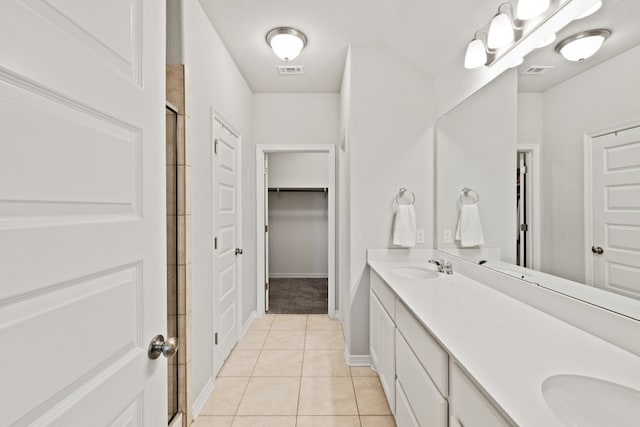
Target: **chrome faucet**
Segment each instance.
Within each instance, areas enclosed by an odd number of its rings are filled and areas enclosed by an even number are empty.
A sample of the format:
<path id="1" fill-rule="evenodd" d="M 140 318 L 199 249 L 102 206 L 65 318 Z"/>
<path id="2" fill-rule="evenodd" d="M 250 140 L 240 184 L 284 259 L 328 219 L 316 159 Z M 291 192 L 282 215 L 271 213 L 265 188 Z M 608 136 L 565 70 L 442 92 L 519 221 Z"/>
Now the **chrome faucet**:
<path id="1" fill-rule="evenodd" d="M 428 262 L 436 265 L 438 269 L 438 272 L 443 273 L 449 274 L 453 274 L 453 271 L 452 266 L 450 262 L 445 262 L 444 259 L 437 260 L 429 259 Z"/>

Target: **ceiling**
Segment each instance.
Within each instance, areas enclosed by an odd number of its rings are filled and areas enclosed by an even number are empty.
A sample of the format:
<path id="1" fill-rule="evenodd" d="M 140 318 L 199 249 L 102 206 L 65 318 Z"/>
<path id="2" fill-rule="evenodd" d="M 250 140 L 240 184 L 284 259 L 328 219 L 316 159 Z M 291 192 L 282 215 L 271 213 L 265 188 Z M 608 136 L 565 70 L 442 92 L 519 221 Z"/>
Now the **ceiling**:
<path id="1" fill-rule="evenodd" d="M 542 92 L 615 56 L 627 50 L 640 44 L 640 0 L 605 0 L 604 5 L 597 13 L 581 20 L 574 21 L 557 34 L 557 40 L 547 47 L 535 50 L 529 54 L 518 68 L 518 92 Z M 553 49 L 560 40 L 577 33 L 586 30 L 599 28 L 611 29 L 612 34 L 595 55 L 581 63 L 567 61 Z M 532 76 L 521 74 L 533 65 L 538 66 L 556 66 L 544 74 Z"/>
<path id="2" fill-rule="evenodd" d="M 434 77 L 450 67 L 462 65 L 467 44 L 476 30 L 486 25 L 503 0 L 269 0 L 199 0 L 207 15 L 251 88 L 255 92 L 339 92 L 348 44 L 362 44 L 377 43 L 385 45 L 397 53 L 399 57 L 412 64 L 427 77 Z M 288 65 L 304 65 L 305 76 L 280 76 L 275 66 L 286 64 L 273 54 L 265 41 L 266 32 L 277 26 L 292 26 L 304 32 L 308 39 L 308 44 L 299 57 Z"/>

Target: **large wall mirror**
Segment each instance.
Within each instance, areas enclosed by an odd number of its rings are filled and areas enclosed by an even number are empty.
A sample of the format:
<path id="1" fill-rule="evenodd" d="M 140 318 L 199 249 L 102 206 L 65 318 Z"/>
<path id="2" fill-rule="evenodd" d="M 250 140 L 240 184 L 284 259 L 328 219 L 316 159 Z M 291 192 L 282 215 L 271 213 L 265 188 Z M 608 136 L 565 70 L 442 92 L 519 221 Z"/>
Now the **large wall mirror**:
<path id="1" fill-rule="evenodd" d="M 559 32 L 555 41 L 530 53 L 521 65 L 504 73 L 447 114 L 437 124 L 437 247 L 501 272 L 640 320 L 640 24 L 640 0 L 605 0 L 597 13 L 572 22 Z M 607 29 L 612 33 L 596 54 L 584 61 L 570 62 L 556 52 L 556 45 L 567 37 L 596 29 Z M 475 208 L 465 207 L 465 214 L 479 211 L 483 244 L 467 245 L 455 235 L 463 205 L 472 205 L 479 201 Z M 475 243 L 472 227 L 466 243 Z"/>

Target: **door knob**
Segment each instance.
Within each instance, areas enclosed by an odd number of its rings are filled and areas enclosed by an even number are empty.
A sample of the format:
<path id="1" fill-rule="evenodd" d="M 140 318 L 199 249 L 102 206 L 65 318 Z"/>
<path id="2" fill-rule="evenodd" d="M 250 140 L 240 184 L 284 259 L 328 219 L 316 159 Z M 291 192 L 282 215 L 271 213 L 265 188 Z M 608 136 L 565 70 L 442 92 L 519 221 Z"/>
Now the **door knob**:
<path id="1" fill-rule="evenodd" d="M 148 351 L 148 357 L 151 359 L 157 359 L 161 354 L 168 358 L 172 356 L 176 353 L 178 349 L 178 345 L 177 338 L 173 337 L 169 338 L 166 341 L 162 335 L 156 335 L 152 340 L 149 346 Z"/>
<path id="2" fill-rule="evenodd" d="M 594 254 L 603 254 L 604 251 L 602 247 L 598 247 L 592 246 L 592 248 L 591 249 Z"/>
<path id="3" fill-rule="evenodd" d="M 242 255 L 243 253 L 243 249 L 239 248 L 236 248 L 235 251 L 235 255 Z"/>

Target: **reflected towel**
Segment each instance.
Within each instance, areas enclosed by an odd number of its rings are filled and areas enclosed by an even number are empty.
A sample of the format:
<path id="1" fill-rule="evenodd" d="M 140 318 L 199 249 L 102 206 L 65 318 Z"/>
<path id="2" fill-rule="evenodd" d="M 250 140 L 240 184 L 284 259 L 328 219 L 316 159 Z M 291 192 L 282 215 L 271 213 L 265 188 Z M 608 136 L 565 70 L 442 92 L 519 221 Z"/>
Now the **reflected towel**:
<path id="1" fill-rule="evenodd" d="M 399 205 L 396 212 L 394 224 L 393 237 L 393 244 L 405 247 L 414 247 L 416 243 L 416 219 L 414 205 Z"/>
<path id="2" fill-rule="evenodd" d="M 460 242 L 461 246 L 464 247 L 478 246 L 484 243 L 484 238 L 480 218 L 479 208 L 477 203 L 473 204 L 462 204 L 457 226 L 455 239 Z"/>

